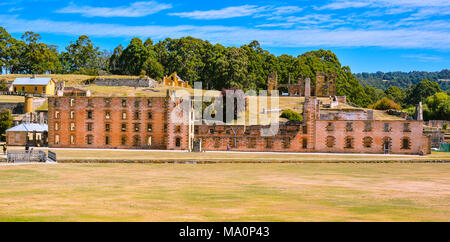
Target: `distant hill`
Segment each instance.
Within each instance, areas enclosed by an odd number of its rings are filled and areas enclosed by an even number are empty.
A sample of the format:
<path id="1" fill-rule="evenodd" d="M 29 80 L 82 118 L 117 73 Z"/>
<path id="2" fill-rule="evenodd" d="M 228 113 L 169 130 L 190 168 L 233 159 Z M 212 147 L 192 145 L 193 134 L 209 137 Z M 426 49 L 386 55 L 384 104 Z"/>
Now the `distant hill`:
<path id="1" fill-rule="evenodd" d="M 437 72 L 415 71 L 411 72 L 389 72 L 385 73 L 380 71 L 375 73 L 359 73 L 355 75 L 360 81 L 363 85 L 375 87 L 384 90 L 391 86 L 396 86 L 404 88 L 407 88 L 411 85 L 416 85 L 425 78 L 431 81 L 437 82 L 441 87 L 441 89 L 446 90 L 450 90 L 450 70 L 444 69 L 443 71 Z"/>

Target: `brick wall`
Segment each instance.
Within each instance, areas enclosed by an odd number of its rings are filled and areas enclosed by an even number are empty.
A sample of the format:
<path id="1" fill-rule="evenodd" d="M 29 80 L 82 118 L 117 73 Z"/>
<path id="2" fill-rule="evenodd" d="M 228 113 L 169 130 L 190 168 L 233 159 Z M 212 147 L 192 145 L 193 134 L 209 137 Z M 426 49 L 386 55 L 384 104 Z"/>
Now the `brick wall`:
<path id="1" fill-rule="evenodd" d="M 184 115 L 176 106 L 182 101 L 172 101 L 168 98 L 158 97 L 149 98 L 137 97 L 49 97 L 49 147 L 90 148 L 155 149 L 188 150 L 188 124 Z M 317 100 L 311 98 L 304 104 L 304 123 L 281 123 L 277 132 L 272 136 L 264 136 L 262 131 L 270 126 L 253 125 L 251 126 L 203 124 L 195 126 L 195 140 L 202 140 L 202 149 L 209 151 L 225 151 L 229 145 L 233 151 L 242 151 L 313 152 L 364 153 L 384 153 L 384 141 L 389 141 L 390 154 L 428 154 L 430 149 L 430 138 L 423 135 L 423 121 L 389 120 L 320 120 L 320 108 Z M 367 122 L 371 122 L 371 129 L 365 131 Z M 147 129 L 147 124 L 151 124 L 151 130 Z M 104 127 L 109 124 L 109 131 Z M 151 108 L 147 105 L 151 100 Z M 151 119 L 147 116 L 151 112 Z M 151 136 L 151 145 L 148 141 Z M 122 131 L 123 124 L 126 129 Z M 181 122 L 175 121 L 181 118 Z"/>
<path id="2" fill-rule="evenodd" d="M 49 147 L 56 147 L 89 148 L 121 148 L 125 149 L 136 148 L 167 149 L 167 136 L 168 132 L 164 128 L 167 124 L 166 115 L 165 98 L 159 97 L 150 98 L 134 97 L 132 98 L 128 97 L 124 98 L 118 97 L 107 98 L 103 97 L 49 97 Z M 148 124 L 151 124 L 151 130 L 148 130 Z M 151 101 L 151 106 L 150 108 L 147 101 Z M 109 130 L 108 132 L 106 126 L 109 123 Z M 151 137 L 151 144 L 149 144 L 149 137 Z M 124 106 L 121 105 L 124 100 Z M 148 116 L 150 111 L 151 117 Z M 92 114 L 91 118 L 87 117 Z"/>
<path id="3" fill-rule="evenodd" d="M 7 145 L 10 146 L 22 146 L 26 145 L 27 136 L 26 132 L 14 132 L 9 131 L 11 132 L 7 132 Z"/>
<path id="4" fill-rule="evenodd" d="M 362 120 L 350 121 L 316 120 L 316 131 L 315 135 L 316 139 L 315 149 L 317 152 L 350 153 L 384 153 L 384 140 L 390 140 L 390 153 L 395 154 L 419 154 L 424 147 L 422 121 L 404 121 L 398 120 L 394 121 L 390 120 L 388 121 L 380 120 L 364 121 Z M 370 123 L 372 131 L 366 130 L 366 123 Z M 409 144 L 404 146 L 403 139 L 407 139 Z M 409 129 L 405 129 L 404 124 L 409 124 Z M 329 146 L 330 140 L 334 140 L 334 144 Z M 352 140 L 349 147 L 347 139 Z M 364 139 L 367 139 L 366 146 Z M 385 125 L 389 126 L 385 130 Z"/>

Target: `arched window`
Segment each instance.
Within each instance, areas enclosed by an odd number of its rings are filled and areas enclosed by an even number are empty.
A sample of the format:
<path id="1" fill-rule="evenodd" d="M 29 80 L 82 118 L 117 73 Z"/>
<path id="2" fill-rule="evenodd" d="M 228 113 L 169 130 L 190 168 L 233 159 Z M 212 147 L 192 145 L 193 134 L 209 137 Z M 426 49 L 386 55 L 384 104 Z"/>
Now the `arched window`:
<path id="1" fill-rule="evenodd" d="M 150 146 L 152 145 L 152 136 L 148 136 L 147 141 L 147 145 Z"/>
<path id="2" fill-rule="evenodd" d="M 392 145 L 392 139 L 389 137 L 384 137 L 383 140 L 383 148 L 385 153 L 389 153 L 391 151 Z"/>
<path id="3" fill-rule="evenodd" d="M 326 145 L 328 148 L 332 148 L 334 147 L 336 142 L 336 138 L 333 136 L 328 136 L 326 139 Z"/>
<path id="4" fill-rule="evenodd" d="M 175 141 L 175 145 L 176 147 L 180 147 L 181 145 L 181 138 L 179 137 L 177 137 Z"/>
<path id="5" fill-rule="evenodd" d="M 133 146 L 140 146 L 140 137 L 138 135 L 134 135 L 136 136 L 133 136 Z"/>
<path id="6" fill-rule="evenodd" d="M 350 136 L 347 136 L 345 139 L 345 147 L 346 149 L 350 149 L 354 148 L 354 146 L 353 142 L 354 138 Z"/>
<path id="7" fill-rule="evenodd" d="M 372 147 L 373 139 L 372 137 L 366 136 L 368 137 L 364 137 L 363 140 L 363 146 L 366 148 L 370 148 Z"/>
<path id="8" fill-rule="evenodd" d="M 105 145 L 110 145 L 110 136 L 105 136 Z"/>
<path id="9" fill-rule="evenodd" d="M 127 136 L 123 135 L 121 138 L 121 145 L 126 145 L 127 143 Z"/>
<path id="10" fill-rule="evenodd" d="M 56 144 L 60 144 L 60 137 L 57 133 L 55 136 L 54 143 Z"/>
<path id="11" fill-rule="evenodd" d="M 410 138 L 406 137 L 403 137 L 402 140 L 402 149 L 407 149 L 408 151 L 411 147 L 411 143 Z"/>
<path id="12" fill-rule="evenodd" d="M 86 138 L 86 143 L 89 145 L 93 144 L 93 136 L 91 135 L 87 135 Z"/>

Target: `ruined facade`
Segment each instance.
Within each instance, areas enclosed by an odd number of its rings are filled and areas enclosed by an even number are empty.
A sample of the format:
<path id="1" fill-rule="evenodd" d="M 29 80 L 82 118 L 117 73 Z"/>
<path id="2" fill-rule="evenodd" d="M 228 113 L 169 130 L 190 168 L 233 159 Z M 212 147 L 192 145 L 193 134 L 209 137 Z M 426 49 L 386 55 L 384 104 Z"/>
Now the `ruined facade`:
<path id="1" fill-rule="evenodd" d="M 212 151 L 242 151 L 311 152 L 354 153 L 430 154 L 430 136 L 423 136 L 423 120 L 376 120 L 373 110 L 346 110 L 322 109 L 320 100 L 310 95 L 309 81 L 305 83 L 306 97 L 303 106 L 303 122 L 285 121 L 278 123 L 278 128 L 273 129 L 268 125 L 236 125 L 221 123 L 214 123 L 204 120 L 192 127 L 185 122 L 187 113 L 181 111 L 180 106 L 183 102 L 181 98 L 157 97 L 49 97 L 49 147 L 92 148 L 154 149 L 187 150 L 193 148 L 191 144 L 201 144 L 201 150 Z M 346 100 L 338 97 L 337 102 Z"/>
<path id="2" fill-rule="evenodd" d="M 167 86 L 176 87 L 191 88 L 191 87 L 188 82 L 183 80 L 178 76 L 176 72 L 172 74 L 164 77 L 162 84 Z"/>
<path id="3" fill-rule="evenodd" d="M 278 89 L 278 77 L 277 72 L 273 72 L 269 75 L 267 83 L 267 91 L 269 96 L 271 95 L 272 91 L 277 91 Z"/>
<path id="4" fill-rule="evenodd" d="M 289 96 L 301 96 L 305 93 L 310 93 L 314 96 L 319 97 L 336 96 L 336 73 L 317 73 L 316 78 L 314 84 L 310 84 L 309 90 L 306 90 L 306 82 L 312 82 L 309 78 L 304 79 L 300 79 L 295 83 L 283 84 L 279 84 L 276 86 L 287 88 Z"/>

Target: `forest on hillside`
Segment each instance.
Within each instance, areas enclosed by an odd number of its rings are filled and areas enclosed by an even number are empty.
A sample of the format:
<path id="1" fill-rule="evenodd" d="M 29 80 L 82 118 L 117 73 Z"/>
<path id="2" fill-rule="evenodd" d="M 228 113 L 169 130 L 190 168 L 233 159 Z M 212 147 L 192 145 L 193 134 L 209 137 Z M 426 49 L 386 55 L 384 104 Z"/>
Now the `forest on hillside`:
<path id="1" fill-rule="evenodd" d="M 368 73 L 364 72 L 355 74 L 356 77 L 360 80 L 362 84 L 370 86 L 384 90 L 391 86 L 396 86 L 402 88 L 407 88 L 412 85 L 416 85 L 425 78 L 431 81 L 437 82 L 443 90 L 450 90 L 450 70 L 444 68 L 444 70 L 437 72 L 416 71 L 408 72 L 389 72 L 385 73 L 380 71 L 375 73 Z"/>
<path id="2" fill-rule="evenodd" d="M 182 79 L 191 82 L 202 82 L 203 88 L 219 90 L 234 88 L 246 90 L 266 90 L 268 77 L 271 72 L 278 72 L 279 83 L 285 83 L 308 77 L 314 82 L 316 73 L 321 72 L 336 73 L 337 95 L 344 96 L 352 103 L 362 107 L 387 108 L 393 107 L 412 108 L 420 101 L 425 102 L 435 94 L 439 94 L 438 103 L 440 112 L 436 117 L 450 117 L 450 98 L 434 80 L 439 77 L 448 77 L 448 69 L 432 77 L 419 73 L 416 79 L 406 79 L 398 86 L 385 87 L 377 85 L 378 78 L 393 80 L 396 74 L 370 74 L 364 73 L 354 76 L 349 66 L 342 66 L 337 56 L 331 51 L 321 49 L 304 53 L 295 57 L 287 54 L 277 56 L 262 48 L 257 40 L 239 47 L 226 47 L 220 44 L 213 44 L 208 41 L 190 37 L 175 39 L 167 38 L 156 43 L 151 39 L 133 38 L 127 46 L 118 45 L 113 51 L 101 50 L 85 35 L 80 36 L 61 51 L 56 46 L 43 43 L 39 34 L 29 31 L 25 32 L 20 39 L 13 38 L 4 28 L 0 27 L 0 66 L 4 73 L 45 74 L 85 74 L 95 76 L 112 74 L 123 75 L 145 75 L 158 80 L 176 71 Z"/>

